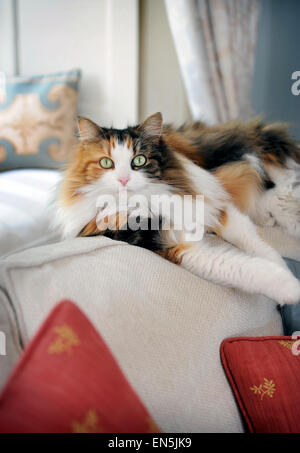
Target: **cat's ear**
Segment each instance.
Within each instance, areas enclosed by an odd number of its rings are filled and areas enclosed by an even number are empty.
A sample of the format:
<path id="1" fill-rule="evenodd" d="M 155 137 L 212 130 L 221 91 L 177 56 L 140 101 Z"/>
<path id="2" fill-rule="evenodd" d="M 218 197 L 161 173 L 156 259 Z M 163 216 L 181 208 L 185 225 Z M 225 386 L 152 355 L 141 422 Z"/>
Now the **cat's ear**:
<path id="1" fill-rule="evenodd" d="M 101 128 L 96 124 L 92 121 L 84 117 L 77 117 L 77 122 L 78 136 L 81 141 L 95 139 L 93 138 L 99 137 L 100 134 L 101 136 Z"/>
<path id="2" fill-rule="evenodd" d="M 162 114 L 159 112 L 148 117 L 139 127 L 139 128 L 145 136 L 155 139 L 159 140 L 161 136 L 163 127 L 163 119 Z"/>

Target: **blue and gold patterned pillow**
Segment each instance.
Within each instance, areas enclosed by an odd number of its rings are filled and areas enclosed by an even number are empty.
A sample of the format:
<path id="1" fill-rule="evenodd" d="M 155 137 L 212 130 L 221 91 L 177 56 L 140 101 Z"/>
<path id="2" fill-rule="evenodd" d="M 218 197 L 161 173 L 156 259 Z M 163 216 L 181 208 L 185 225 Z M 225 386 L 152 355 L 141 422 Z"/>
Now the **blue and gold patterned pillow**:
<path id="1" fill-rule="evenodd" d="M 0 171 L 18 168 L 57 168 L 65 160 L 72 149 L 74 141 L 74 120 L 77 115 L 78 88 L 80 77 L 80 70 L 72 71 L 58 74 L 28 77 L 14 77 L 6 78 L 1 72 L 0 83 Z"/>

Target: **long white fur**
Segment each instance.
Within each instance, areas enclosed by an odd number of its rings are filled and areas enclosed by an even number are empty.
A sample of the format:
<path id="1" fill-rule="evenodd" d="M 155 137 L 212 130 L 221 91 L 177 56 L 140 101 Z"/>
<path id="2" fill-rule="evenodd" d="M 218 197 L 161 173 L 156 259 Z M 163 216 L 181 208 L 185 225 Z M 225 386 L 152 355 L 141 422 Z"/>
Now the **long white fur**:
<path id="1" fill-rule="evenodd" d="M 281 257 L 257 235 L 256 229 L 249 218 L 232 205 L 228 194 L 215 176 L 183 157 L 178 156 L 196 192 L 205 196 L 205 211 L 204 222 L 207 229 L 218 227 L 225 241 L 230 242 L 234 247 L 225 242 L 222 246 L 212 247 L 208 244 L 206 238 L 195 244 L 190 244 L 190 248 L 182 252 L 182 266 L 198 276 L 211 280 L 216 283 L 237 288 L 250 293 L 260 293 L 280 303 L 294 303 L 300 301 L 300 284 L 287 269 Z M 80 189 L 81 196 L 77 202 L 67 208 L 58 206 L 57 213 L 57 224 L 62 225 L 62 237 L 76 237 L 80 232 L 97 214 L 97 199 L 106 194 L 118 194 L 122 186 L 118 179 L 122 177 L 130 178 L 127 188 L 129 195 L 138 193 L 145 196 L 148 202 L 153 195 L 173 194 L 173 188 L 166 184 L 153 182 L 141 172 L 131 169 L 131 161 L 133 157 L 133 151 L 124 144 L 118 143 L 111 153 L 116 168 L 107 172 L 98 180 Z M 279 224 L 286 226 L 290 231 L 300 235 L 299 216 L 299 201 L 296 208 L 294 204 L 294 194 L 291 200 L 285 195 L 284 202 L 290 207 L 287 215 L 279 202 L 282 192 L 290 194 L 290 185 L 298 181 L 298 169 L 291 165 L 288 187 L 285 178 L 280 174 L 272 175 L 278 184 L 273 202 L 272 191 L 268 191 L 261 202 L 260 211 L 270 210 L 270 216 L 274 216 Z M 218 220 L 222 211 L 227 211 L 227 222 L 223 227 Z M 259 218 L 259 209 L 254 215 Z M 256 167 L 258 162 L 251 162 Z M 292 218 L 292 225 L 288 226 Z M 173 238 L 178 237 L 174 233 Z"/>
<path id="2" fill-rule="evenodd" d="M 284 228 L 291 235 L 300 238 L 300 165 L 289 159 L 287 162 L 287 168 L 280 168 L 273 166 L 268 167 L 268 173 L 271 179 L 276 184 L 274 188 L 264 193 L 258 202 L 256 211 L 253 216 L 254 220 L 260 224 L 274 225 L 276 224 Z"/>
<path id="3" fill-rule="evenodd" d="M 181 266 L 200 277 L 225 286 L 234 287 L 246 292 L 254 294 L 262 294 L 281 304 L 295 303 L 300 300 L 300 287 L 299 282 L 289 271 L 278 265 L 266 259 L 251 256 L 225 243 L 220 246 L 216 246 L 212 247 L 205 238 L 200 243 L 187 250 L 182 252 L 182 261 Z"/>
<path id="4" fill-rule="evenodd" d="M 212 174 L 192 162 L 183 156 L 178 156 L 193 186 L 196 193 L 205 195 L 205 205 L 204 220 L 206 228 L 216 228 L 219 224 L 219 220 L 220 212 L 225 209 L 227 203 L 230 198 L 217 178 Z"/>
<path id="5" fill-rule="evenodd" d="M 237 247 L 250 255 L 263 258 L 273 262 L 287 269 L 285 262 L 277 251 L 270 246 L 258 235 L 256 226 L 252 222 L 249 217 L 240 212 L 234 205 L 228 204 L 226 209 L 227 217 L 227 221 L 220 231 L 223 238 Z"/>
<path id="6" fill-rule="evenodd" d="M 250 293 L 261 293 L 280 303 L 295 303 L 300 301 L 300 283 L 290 272 L 281 256 L 258 236 L 255 226 L 250 218 L 242 213 L 230 202 L 221 185 L 214 176 L 189 161 L 183 163 L 192 182 L 198 191 L 208 195 L 213 202 L 213 209 L 210 204 L 205 204 L 207 218 L 214 217 L 215 213 L 214 209 L 226 211 L 226 222 L 224 226 L 220 225 L 219 230 L 223 238 L 238 248 L 232 248 L 225 244 L 221 247 L 213 248 L 207 245 L 205 238 L 199 243 L 182 252 L 182 266 L 199 276 L 224 285 L 230 285 Z M 257 162 L 251 162 L 252 166 L 257 167 Z"/>

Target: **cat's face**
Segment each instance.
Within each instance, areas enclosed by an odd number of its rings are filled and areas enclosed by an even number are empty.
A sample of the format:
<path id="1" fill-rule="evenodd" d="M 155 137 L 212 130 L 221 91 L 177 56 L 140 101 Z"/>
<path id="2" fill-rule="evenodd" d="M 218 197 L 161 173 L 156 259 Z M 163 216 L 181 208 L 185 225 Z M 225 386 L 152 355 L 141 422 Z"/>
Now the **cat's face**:
<path id="1" fill-rule="evenodd" d="M 77 171 L 79 171 L 87 184 L 94 183 L 106 193 L 115 193 L 126 190 L 136 193 L 141 191 L 153 182 L 160 180 L 162 168 L 162 154 L 159 145 L 162 129 L 162 116 L 158 113 L 150 117 L 138 127 L 121 130 L 101 128 L 86 118 L 79 118 L 78 123 L 80 147 L 77 157 L 78 163 Z"/>

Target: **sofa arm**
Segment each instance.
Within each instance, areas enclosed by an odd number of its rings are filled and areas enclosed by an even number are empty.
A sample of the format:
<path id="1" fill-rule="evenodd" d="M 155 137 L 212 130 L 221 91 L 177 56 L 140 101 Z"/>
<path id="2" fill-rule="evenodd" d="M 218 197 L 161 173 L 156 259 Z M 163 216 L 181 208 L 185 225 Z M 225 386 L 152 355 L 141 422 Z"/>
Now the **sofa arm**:
<path id="1" fill-rule="evenodd" d="M 55 304 L 64 299 L 71 299 L 85 312 L 104 338 L 131 383 L 161 428 L 167 432 L 241 432 L 243 428 L 239 413 L 221 366 L 219 355 L 220 343 L 227 337 L 239 336 L 282 335 L 282 326 L 276 304 L 262 297 L 244 294 L 236 290 L 218 286 L 201 279 L 148 251 L 102 237 L 94 238 L 82 238 L 33 249 L 8 257 L 2 262 L 0 270 L 0 283 L 15 311 L 22 341 L 26 344 Z"/>

